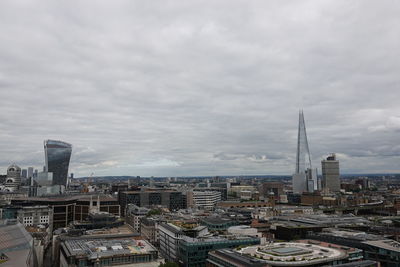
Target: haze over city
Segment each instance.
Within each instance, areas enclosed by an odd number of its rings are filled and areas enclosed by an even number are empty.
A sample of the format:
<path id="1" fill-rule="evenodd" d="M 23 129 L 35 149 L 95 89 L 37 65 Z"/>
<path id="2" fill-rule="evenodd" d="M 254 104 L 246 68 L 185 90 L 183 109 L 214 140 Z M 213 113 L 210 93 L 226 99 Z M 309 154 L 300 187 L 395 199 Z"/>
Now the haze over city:
<path id="1" fill-rule="evenodd" d="M 341 164 L 341 173 L 398 173 L 400 150 L 399 139 L 400 123 L 399 90 L 400 50 L 400 3 L 392 1 L 144 1 L 98 1 L 94 2 L 72 1 L 3 1 L 0 5 L 0 146 L 3 152 L 0 156 L 0 167 L 4 170 L 12 163 L 39 168 L 44 165 L 43 139 L 63 140 L 73 145 L 70 169 L 76 176 L 103 175 L 178 176 L 267 174 L 292 174 L 295 167 L 298 113 L 301 108 L 304 112 L 313 166 L 319 167 L 321 159 L 331 152 L 335 152 Z"/>

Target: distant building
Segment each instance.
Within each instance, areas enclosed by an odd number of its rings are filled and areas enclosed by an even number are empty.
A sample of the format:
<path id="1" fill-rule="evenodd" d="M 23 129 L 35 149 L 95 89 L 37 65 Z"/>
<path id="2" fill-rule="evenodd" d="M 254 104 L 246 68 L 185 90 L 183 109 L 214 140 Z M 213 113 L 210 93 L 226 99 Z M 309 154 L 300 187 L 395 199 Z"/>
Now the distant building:
<path id="1" fill-rule="evenodd" d="M 27 178 L 29 178 L 33 177 L 34 174 L 33 167 L 28 167 L 27 172 Z"/>
<path id="2" fill-rule="evenodd" d="M 67 186 L 67 181 L 69 164 L 72 150 L 72 145 L 61 141 L 51 140 L 44 141 L 45 159 L 45 171 L 53 173 L 53 185 L 62 185 Z"/>
<path id="3" fill-rule="evenodd" d="M 21 172 L 21 178 L 27 178 L 27 169 L 22 169 Z"/>
<path id="4" fill-rule="evenodd" d="M 260 185 L 259 188 L 260 198 L 261 196 L 265 199 L 267 199 L 269 196 L 272 191 L 273 193 L 276 201 L 280 201 L 280 197 L 284 194 L 283 190 L 284 186 L 282 182 L 265 182 Z"/>
<path id="5" fill-rule="evenodd" d="M 12 192 L 18 190 L 18 189 L 21 184 L 21 168 L 18 166 L 14 164 L 13 164 L 9 166 L 7 170 L 7 176 L 5 184 L 6 188 L 7 188 Z"/>
<path id="6" fill-rule="evenodd" d="M 332 192 L 339 192 L 341 187 L 340 182 L 339 161 L 336 159 L 336 155 L 333 153 L 324 160 L 321 161 L 322 169 L 322 180 L 324 189 L 327 189 Z"/>
<path id="7" fill-rule="evenodd" d="M 206 191 L 193 191 L 193 202 L 194 206 L 201 209 L 212 210 L 214 209 L 217 203 L 221 201 L 221 192 L 215 191 L 208 191 L 204 190 Z"/>
<path id="8" fill-rule="evenodd" d="M 299 117 L 298 134 L 296 160 L 296 167 L 295 172 L 292 177 L 293 193 L 300 194 L 304 192 L 313 192 L 320 189 L 320 183 L 318 179 L 317 170 L 312 168 L 310 151 L 309 149 L 303 112 L 300 110 Z"/>
<path id="9" fill-rule="evenodd" d="M 182 192 L 175 191 L 171 190 L 148 190 L 146 191 L 120 191 L 118 195 L 122 213 L 125 215 L 125 210 L 128 204 L 134 204 L 139 207 L 143 207 L 162 206 L 167 208 L 172 211 L 186 208 L 186 201 L 185 197 Z"/>

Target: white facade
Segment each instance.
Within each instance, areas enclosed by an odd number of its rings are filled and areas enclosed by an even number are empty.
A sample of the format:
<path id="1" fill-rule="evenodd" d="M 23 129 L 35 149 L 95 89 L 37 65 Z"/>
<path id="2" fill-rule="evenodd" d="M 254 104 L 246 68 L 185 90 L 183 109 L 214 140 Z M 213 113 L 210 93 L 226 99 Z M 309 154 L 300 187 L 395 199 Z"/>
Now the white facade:
<path id="1" fill-rule="evenodd" d="M 52 221 L 52 215 L 53 217 L 52 209 L 47 206 L 31 206 L 27 207 L 24 207 L 20 210 L 18 212 L 18 216 L 17 214 L 18 221 L 24 225 L 25 226 L 31 226 L 44 225 L 48 224 L 51 225 Z"/>
<path id="2" fill-rule="evenodd" d="M 164 223 L 159 225 L 158 230 L 159 228 L 159 233 L 160 251 L 163 257 L 168 261 L 175 262 L 178 260 L 179 240 L 183 238 L 184 234 L 182 233 L 180 228 L 170 223 Z"/>
<path id="3" fill-rule="evenodd" d="M 215 207 L 217 203 L 221 201 L 221 192 L 215 191 L 193 191 L 193 200 L 194 206 L 200 208 L 209 210 L 213 210 Z"/>

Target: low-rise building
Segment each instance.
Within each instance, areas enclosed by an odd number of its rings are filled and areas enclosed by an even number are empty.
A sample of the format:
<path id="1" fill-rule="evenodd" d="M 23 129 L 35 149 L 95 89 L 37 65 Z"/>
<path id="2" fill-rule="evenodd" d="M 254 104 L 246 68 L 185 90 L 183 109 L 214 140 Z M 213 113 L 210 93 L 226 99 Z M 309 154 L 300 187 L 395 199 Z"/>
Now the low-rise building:
<path id="1" fill-rule="evenodd" d="M 121 239 L 109 240 L 98 239 L 94 240 L 78 239 L 65 240 L 61 245 L 60 262 L 60 267 L 85 266 L 111 266 L 125 265 L 129 264 L 135 266 L 159 266 L 161 261 L 158 256 L 158 252 L 151 244 L 144 240 Z"/>
<path id="2" fill-rule="evenodd" d="M 362 251 L 358 249 L 347 247 L 311 240 L 301 240 L 297 242 L 285 242 L 271 243 L 264 245 L 250 246 L 234 250 L 227 249 L 210 252 L 207 261 L 207 267 L 221 267 L 236 266 L 249 267 L 253 266 L 260 267 L 287 266 L 324 266 L 335 265 L 362 260 Z"/>

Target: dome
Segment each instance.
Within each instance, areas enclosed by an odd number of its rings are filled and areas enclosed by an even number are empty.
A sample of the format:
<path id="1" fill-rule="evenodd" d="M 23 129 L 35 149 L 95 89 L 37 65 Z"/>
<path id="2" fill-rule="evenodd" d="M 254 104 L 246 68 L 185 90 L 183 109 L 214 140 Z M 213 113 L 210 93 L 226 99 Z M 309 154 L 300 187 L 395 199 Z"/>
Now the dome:
<path id="1" fill-rule="evenodd" d="M 13 172 L 18 171 L 16 172 L 21 171 L 21 168 L 14 163 L 8 167 L 7 172 Z"/>

